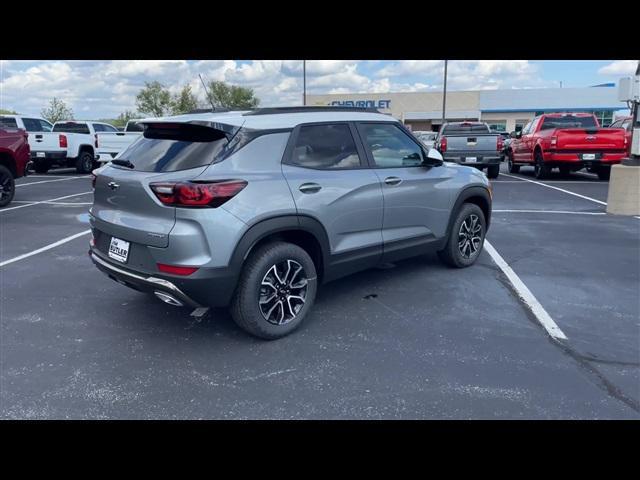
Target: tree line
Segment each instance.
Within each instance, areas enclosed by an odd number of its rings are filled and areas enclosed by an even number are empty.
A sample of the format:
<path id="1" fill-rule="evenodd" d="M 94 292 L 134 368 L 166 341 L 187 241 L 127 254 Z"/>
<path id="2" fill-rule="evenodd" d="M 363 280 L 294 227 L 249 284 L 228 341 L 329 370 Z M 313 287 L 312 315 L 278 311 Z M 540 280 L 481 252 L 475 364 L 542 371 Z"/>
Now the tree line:
<path id="1" fill-rule="evenodd" d="M 177 94 L 172 94 L 165 85 L 157 81 L 145 82 L 145 86 L 136 96 L 136 110 L 127 110 L 118 115 L 117 119 L 95 119 L 110 123 L 117 127 L 123 127 L 131 118 L 150 117 L 158 117 L 170 115 L 180 115 L 196 109 L 213 107 L 234 110 L 245 110 L 255 108 L 259 105 L 259 100 L 251 88 L 232 85 L 219 81 L 210 81 L 207 86 L 207 94 L 205 99 L 200 98 L 192 91 L 191 86 L 185 85 Z M 41 116 L 52 123 L 63 120 L 74 120 L 74 111 L 61 99 L 54 97 L 45 108 L 41 109 Z M 17 112 L 1 109 L 0 114 L 16 114 Z"/>

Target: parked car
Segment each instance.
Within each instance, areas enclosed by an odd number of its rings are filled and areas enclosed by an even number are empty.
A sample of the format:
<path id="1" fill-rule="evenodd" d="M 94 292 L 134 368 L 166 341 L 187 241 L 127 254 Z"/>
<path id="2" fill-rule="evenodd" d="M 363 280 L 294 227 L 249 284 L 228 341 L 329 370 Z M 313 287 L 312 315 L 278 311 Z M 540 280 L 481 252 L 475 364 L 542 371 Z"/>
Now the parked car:
<path id="1" fill-rule="evenodd" d="M 473 265 L 480 253 L 491 216 L 491 190 L 487 177 L 475 169 L 444 163 L 436 149 L 427 150 L 396 120 L 375 110 L 346 107 L 263 108 L 248 112 L 198 114 L 146 121 L 143 136 L 113 161 L 94 172 L 94 200 L 89 216 L 91 228 L 90 257 L 98 269 L 119 283 L 151 293 L 169 305 L 192 307 L 196 316 L 209 307 L 229 306 L 234 321 L 249 333 L 267 339 L 282 337 L 297 328 L 312 308 L 318 285 L 363 269 L 436 250 L 443 261 L 457 268 Z"/>
<path id="2" fill-rule="evenodd" d="M 139 133 L 132 133 L 120 132 L 114 127 L 108 123 L 89 121 L 61 121 L 54 123 L 51 132 L 35 133 L 35 144 L 32 154 L 36 172 L 45 173 L 54 166 L 65 167 L 75 167 L 79 173 L 88 173 L 99 166 L 99 161 L 106 162 L 113 158 L 122 150 L 139 137 Z"/>
<path id="3" fill-rule="evenodd" d="M 480 170 L 487 169 L 487 176 L 492 179 L 498 177 L 500 168 L 501 154 L 504 142 L 501 135 L 492 131 L 486 122 L 447 122 L 442 125 L 436 138 L 436 147 L 441 153 L 446 161 L 455 162 L 464 165 L 472 166 Z"/>
<path id="4" fill-rule="evenodd" d="M 30 149 L 28 141 L 28 133 L 23 129 L 0 126 L 0 207 L 4 207 L 12 201 L 15 193 L 15 179 L 22 177 L 27 175 L 30 161 Z"/>
<path id="5" fill-rule="evenodd" d="M 26 130 L 30 134 L 29 139 L 31 151 L 34 151 L 39 142 L 34 135 L 43 132 L 51 132 L 53 124 L 43 118 L 33 116 L 10 114 L 4 115 L 4 114 L 0 116 L 0 127 L 14 128 L 18 128 Z"/>
<path id="6" fill-rule="evenodd" d="M 428 148 L 433 148 L 435 144 L 435 140 L 438 132 L 422 131 L 417 131 L 412 133 Z"/>
<path id="7" fill-rule="evenodd" d="M 631 152 L 632 135 L 633 125 L 633 118 L 630 116 L 624 117 L 618 119 L 609 126 L 609 128 L 621 128 L 625 130 L 626 134 L 626 139 L 627 149 L 626 156 L 630 158 Z"/>
<path id="8" fill-rule="evenodd" d="M 517 173 L 522 165 L 533 166 L 536 177 L 540 179 L 547 178 L 553 168 L 558 168 L 562 174 L 567 174 L 587 167 L 596 173 L 601 180 L 609 179 L 611 165 L 619 163 L 627 154 L 627 138 L 624 130 L 617 128 L 601 128 L 595 115 L 586 113 L 551 113 L 537 116 L 519 132 L 512 132 L 512 140 L 507 156 L 510 173 Z"/>

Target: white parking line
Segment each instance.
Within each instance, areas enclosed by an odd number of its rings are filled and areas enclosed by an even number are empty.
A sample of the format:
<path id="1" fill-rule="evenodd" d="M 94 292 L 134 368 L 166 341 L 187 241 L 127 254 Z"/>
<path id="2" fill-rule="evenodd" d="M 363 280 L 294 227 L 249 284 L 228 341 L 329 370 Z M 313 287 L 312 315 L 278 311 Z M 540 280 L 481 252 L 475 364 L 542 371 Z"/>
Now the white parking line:
<path id="1" fill-rule="evenodd" d="M 32 185 L 47 183 L 58 182 L 76 179 L 83 178 L 88 178 L 86 177 L 64 177 L 66 178 L 52 180 L 48 180 L 33 182 L 26 183 L 16 184 L 16 188 L 21 187 Z"/>
<path id="2" fill-rule="evenodd" d="M 552 338 L 566 340 L 566 336 L 550 316 L 541 304 L 513 270 L 491 244 L 485 238 L 484 248 L 492 259 L 505 275 L 520 298 L 535 316 L 538 321 Z"/>
<path id="3" fill-rule="evenodd" d="M 49 205 L 92 205 L 92 202 L 63 202 L 47 201 L 43 202 L 33 201 L 12 201 L 12 203 L 19 203 L 32 204 L 39 203 Z"/>
<path id="4" fill-rule="evenodd" d="M 0 209 L 0 213 L 8 211 L 27 207 L 40 204 L 45 204 L 49 202 L 54 202 L 59 200 L 63 200 L 69 198 L 89 194 L 94 192 L 89 190 L 88 192 L 84 192 L 51 199 L 30 203 L 8 208 Z"/>
<path id="5" fill-rule="evenodd" d="M 543 186 L 552 189 L 560 191 L 564 193 L 588 200 L 602 205 L 607 205 L 607 203 L 602 201 L 573 192 L 557 187 L 540 182 L 528 179 L 523 178 L 508 174 L 501 174 L 513 178 L 517 178 L 521 180 Z"/>
<path id="6" fill-rule="evenodd" d="M 85 235 L 89 234 L 92 230 L 87 230 L 77 234 L 64 238 L 58 241 L 36 250 L 2 262 L 0 262 L 0 267 L 3 267 L 7 265 L 24 259 L 43 252 L 51 249 L 68 242 Z"/>
<path id="7" fill-rule="evenodd" d="M 492 213 L 540 213 L 563 214 L 590 215 L 606 215 L 606 212 L 586 212 L 554 210 L 508 210 L 510 209 L 502 210 L 492 209 Z"/>

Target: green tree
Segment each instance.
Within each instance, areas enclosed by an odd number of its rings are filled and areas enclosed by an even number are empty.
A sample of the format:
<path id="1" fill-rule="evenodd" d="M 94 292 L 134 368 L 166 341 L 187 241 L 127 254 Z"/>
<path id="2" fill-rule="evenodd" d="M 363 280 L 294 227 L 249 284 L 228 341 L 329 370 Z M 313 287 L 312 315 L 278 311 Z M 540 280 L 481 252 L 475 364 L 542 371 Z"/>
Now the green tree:
<path id="1" fill-rule="evenodd" d="M 111 122 L 114 126 L 119 127 L 124 127 L 130 119 L 135 118 L 139 118 L 141 115 L 136 112 L 135 112 L 127 110 L 126 111 L 118 115 L 117 119 L 116 119 Z"/>
<path id="2" fill-rule="evenodd" d="M 221 107 L 231 109 L 251 109 L 259 106 L 259 100 L 255 95 L 253 89 L 246 87 L 242 87 L 233 85 L 229 85 L 224 82 L 218 81 L 211 81 L 208 86 L 209 94 L 209 100 L 217 107 Z"/>
<path id="3" fill-rule="evenodd" d="M 172 108 L 172 100 L 170 92 L 159 81 L 155 81 L 151 82 L 145 82 L 145 87 L 140 91 L 136 97 L 136 104 L 138 111 L 145 115 L 160 117 L 169 113 Z"/>
<path id="4" fill-rule="evenodd" d="M 42 109 L 41 112 L 42 117 L 46 119 L 52 123 L 63 120 L 74 120 L 74 115 L 72 109 L 68 107 L 64 101 L 54 97 L 49 103 L 48 107 Z"/>
<path id="5" fill-rule="evenodd" d="M 4 109 L 0 109 L 0 114 L 19 114 L 15 111 Z"/>
<path id="6" fill-rule="evenodd" d="M 198 108 L 198 99 L 193 93 L 189 85 L 185 85 L 179 94 L 175 95 L 172 100 L 171 107 L 172 114 L 176 115 L 183 114 Z"/>

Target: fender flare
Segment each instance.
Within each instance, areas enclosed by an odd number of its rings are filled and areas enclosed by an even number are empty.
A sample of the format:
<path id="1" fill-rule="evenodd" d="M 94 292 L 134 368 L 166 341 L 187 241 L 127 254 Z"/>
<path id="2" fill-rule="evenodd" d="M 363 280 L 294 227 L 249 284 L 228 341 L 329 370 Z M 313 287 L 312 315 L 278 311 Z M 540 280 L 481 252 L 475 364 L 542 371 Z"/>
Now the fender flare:
<path id="1" fill-rule="evenodd" d="M 485 186 L 474 185 L 468 186 L 462 189 L 458 195 L 454 203 L 449 220 L 447 228 L 447 233 L 445 238 L 448 240 L 455 217 L 454 214 L 458 212 L 462 205 L 468 198 L 480 196 L 488 203 L 488 213 L 485 219 L 487 232 L 489 228 L 492 206 L 492 201 L 491 196 L 488 190 Z"/>
<path id="2" fill-rule="evenodd" d="M 229 266 L 235 271 L 240 272 L 244 262 L 255 246 L 255 245 L 268 236 L 279 232 L 288 231 L 301 231 L 312 235 L 321 247 L 322 259 L 322 268 L 326 268 L 328 259 L 330 255 L 330 245 L 326 231 L 319 221 L 309 216 L 293 214 L 289 214 L 268 218 L 260 221 L 250 226 L 236 245 L 230 260 Z"/>

